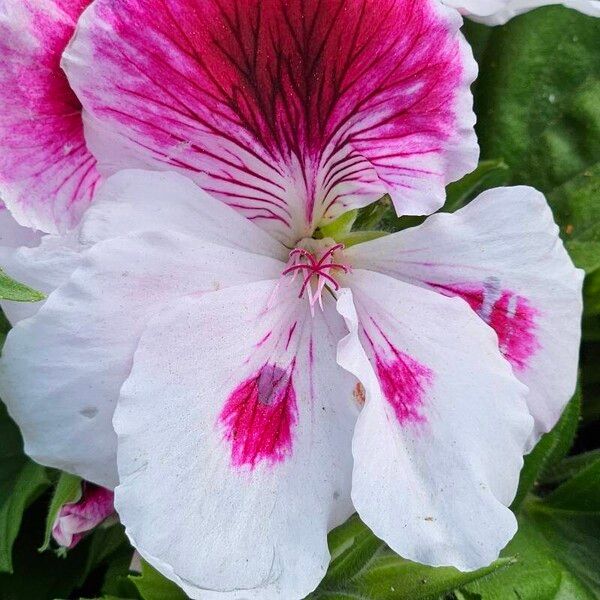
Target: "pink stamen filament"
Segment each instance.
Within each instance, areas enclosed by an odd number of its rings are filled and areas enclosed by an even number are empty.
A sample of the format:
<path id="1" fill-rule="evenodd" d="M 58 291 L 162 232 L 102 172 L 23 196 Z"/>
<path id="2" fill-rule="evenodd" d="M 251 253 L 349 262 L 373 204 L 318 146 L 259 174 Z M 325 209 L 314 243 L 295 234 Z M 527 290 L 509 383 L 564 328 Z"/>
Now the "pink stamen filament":
<path id="1" fill-rule="evenodd" d="M 333 262 L 333 254 L 338 250 L 343 249 L 343 244 L 338 244 L 328 249 L 318 262 L 317 262 L 313 254 L 306 250 L 301 248 L 296 248 L 290 252 L 290 258 L 297 257 L 297 260 L 306 259 L 307 263 L 294 264 L 283 271 L 283 275 L 294 273 L 294 279 L 298 272 L 305 271 L 305 278 L 300 290 L 299 297 L 302 297 L 304 293 L 308 290 L 308 296 L 311 309 L 314 315 L 314 306 L 318 300 L 320 307 L 323 308 L 322 297 L 322 292 L 328 281 L 336 292 L 340 287 L 336 280 L 328 271 L 338 269 L 346 273 L 350 272 L 347 266 L 339 263 Z M 316 288 L 313 292 L 310 282 L 315 275 L 318 279 Z M 324 262 L 329 258 L 331 262 Z"/>

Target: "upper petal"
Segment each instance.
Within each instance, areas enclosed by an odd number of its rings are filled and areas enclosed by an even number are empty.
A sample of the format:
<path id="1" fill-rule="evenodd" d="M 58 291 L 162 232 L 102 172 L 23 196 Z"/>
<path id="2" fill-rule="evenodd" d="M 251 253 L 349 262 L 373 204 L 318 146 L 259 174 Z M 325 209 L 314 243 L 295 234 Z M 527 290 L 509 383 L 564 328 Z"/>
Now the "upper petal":
<path id="1" fill-rule="evenodd" d="M 119 471 L 121 484 L 116 490 L 116 507 L 136 548 L 153 566 L 180 585 L 193 598 L 227 598 L 243 600 L 300 600 L 315 588 L 328 566 L 327 531 L 350 516 L 351 439 L 357 411 L 352 398 L 354 379 L 335 365 L 335 347 L 345 328 L 331 303 L 312 320 L 306 300 L 297 299 L 298 287 L 285 282 L 268 281 L 231 288 L 202 297 L 193 296 L 176 301 L 148 324 L 137 350 L 131 374 L 123 387 L 114 422 L 119 438 Z"/>
<path id="2" fill-rule="evenodd" d="M 361 380 L 367 391 L 367 401 L 359 418 L 353 443 L 354 465 L 352 498 L 359 515 L 372 530 L 405 558 L 432 565 L 451 565 L 463 570 L 477 569 L 492 562 L 516 531 L 516 519 L 508 508 L 517 488 L 525 444 L 533 424 L 524 401 L 525 388 L 516 380 L 498 351 L 494 334 L 459 300 L 447 298 L 374 272 L 357 270 L 347 279 L 352 289 L 341 292 L 337 309 L 345 318 L 351 332 L 340 344 L 337 361 Z"/>
<path id="3" fill-rule="evenodd" d="M 421 226 L 349 249 L 348 254 L 354 266 L 373 269 L 445 294 L 462 297 L 498 334 L 500 348 L 514 368 L 516 376 L 529 387 L 528 404 L 536 422 L 537 436 L 553 427 L 574 391 L 576 384 L 581 327 L 583 272 L 575 268 L 558 235 L 558 230 L 544 196 L 530 187 L 490 189 L 457 213 L 433 215 Z"/>
<path id="4" fill-rule="evenodd" d="M 563 5 L 591 16 L 600 17 L 600 1 L 596 0 L 474 0 L 441 0 L 446 4 L 455 8 L 477 21 L 491 25 L 500 25 L 505 23 L 513 17 L 539 7 L 553 5 Z"/>
<path id="5" fill-rule="evenodd" d="M 364 206 L 390 191 L 401 213 L 430 213 L 442 204 L 445 184 L 474 168 L 478 152 L 473 130 L 474 118 L 469 87 L 477 70 L 461 33 L 459 15 L 433 1 L 393 0 L 203 0 L 191 4 L 182 0 L 98 0 L 85 12 L 75 39 L 65 54 L 64 68 L 90 116 L 89 142 L 106 170 L 146 164 L 154 168 L 183 170 L 200 185 L 282 239 L 293 242 L 311 233 L 315 226 L 353 207 Z"/>
<path id="6" fill-rule="evenodd" d="M 60 67 L 61 54 L 73 33 L 78 17 L 91 0 L 0 0 L 0 192 L 16 219 L 22 224 L 52 233 L 66 230 L 75 225 L 90 202 L 99 179 L 95 160 L 87 148 L 84 138 L 81 106 Z"/>
<path id="7" fill-rule="evenodd" d="M 160 233 L 142 233 L 108 240 L 97 244 L 77 259 L 82 262 L 67 282 L 54 292 L 33 318 L 19 322 L 9 333 L 0 361 L 0 395 L 21 429 L 27 454 L 40 463 L 78 474 L 86 479 L 107 487 L 116 485 L 116 438 L 111 422 L 120 387 L 127 376 L 139 337 L 148 318 L 166 302 L 180 295 L 212 291 L 226 286 L 278 276 L 284 264 L 274 259 L 199 241 L 187 235 L 168 231 Z"/>

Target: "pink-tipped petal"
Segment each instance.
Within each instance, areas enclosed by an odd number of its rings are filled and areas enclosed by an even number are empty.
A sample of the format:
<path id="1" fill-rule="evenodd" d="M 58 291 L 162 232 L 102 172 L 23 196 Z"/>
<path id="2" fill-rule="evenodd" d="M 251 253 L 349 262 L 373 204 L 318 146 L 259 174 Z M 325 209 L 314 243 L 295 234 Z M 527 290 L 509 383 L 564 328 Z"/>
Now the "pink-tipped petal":
<path id="1" fill-rule="evenodd" d="M 490 189 L 457 213 L 433 215 L 421 226 L 350 248 L 347 252 L 350 261 L 357 267 L 372 269 L 433 290 L 445 295 L 461 297 L 487 323 L 497 332 L 499 348 L 512 365 L 517 377 L 529 387 L 528 404 L 536 422 L 536 434 L 533 441 L 554 426 L 576 386 L 582 307 L 583 272 L 575 268 L 558 235 L 558 230 L 544 196 L 530 187 Z"/>
<path id="2" fill-rule="evenodd" d="M 590 16 L 600 17 L 600 1 L 596 0 L 479 0 L 442 0 L 446 5 L 456 8 L 463 14 L 477 21 L 490 25 L 501 25 L 518 15 L 543 6 L 560 5 L 579 11 Z"/>
<path id="3" fill-rule="evenodd" d="M 91 0 L 0 0 L 0 193 L 19 223 L 51 233 L 63 232 L 74 226 L 91 200 L 99 179 L 95 160 L 87 148 L 84 137 L 81 106 L 60 66 L 62 53 L 73 33 L 78 18 Z"/>
<path id="4" fill-rule="evenodd" d="M 350 502 L 351 440 L 357 414 L 352 394 L 355 380 L 335 364 L 335 347 L 345 328 L 329 297 L 323 314 L 318 310 L 312 319 L 307 301 L 298 297 L 299 283 L 290 279 L 238 286 L 199 298 L 195 296 L 173 302 L 149 323 L 137 349 L 131 374 L 123 386 L 114 422 L 119 438 L 118 464 L 121 484 L 116 490 L 116 507 L 138 552 L 160 571 L 180 585 L 191 598 L 206 600 L 301 600 L 317 586 L 328 566 L 327 531 L 349 517 L 353 510 Z"/>
<path id="5" fill-rule="evenodd" d="M 175 169 L 190 175 L 199 185 L 281 239 L 293 242 L 311 233 L 315 226 L 351 208 L 364 206 L 390 191 L 400 213 L 430 213 L 443 203 L 445 184 L 474 168 L 478 154 L 469 86 L 477 71 L 469 50 L 458 29 L 462 20 L 455 12 L 431 0 L 267 0 L 203 0 L 191 4 L 182 0 L 97 0 L 83 16 L 75 38 L 65 54 L 64 67 L 88 114 L 90 143 L 105 170 L 145 164 L 158 169 Z"/>
<path id="6" fill-rule="evenodd" d="M 52 532 L 53 538 L 60 546 L 71 549 L 79 543 L 83 537 L 94 529 L 115 513 L 114 506 L 114 495 L 112 491 L 90 483 L 84 482 L 81 500 L 66 504 L 61 507 L 53 525 Z"/>
<path id="7" fill-rule="evenodd" d="M 359 418 L 353 443 L 354 465 L 352 498 L 359 515 L 373 531 L 403 557 L 426 564 L 454 566 L 462 570 L 472 570 L 491 564 L 516 531 L 516 519 L 507 507 L 516 493 L 525 447 L 533 423 L 524 400 L 526 389 L 513 375 L 509 365 L 499 353 L 493 332 L 460 300 L 448 298 L 377 273 L 358 269 L 346 278 L 350 288 L 339 293 L 338 310 L 345 318 L 351 333 L 340 343 L 337 362 L 358 377 L 366 390 L 366 402 Z"/>

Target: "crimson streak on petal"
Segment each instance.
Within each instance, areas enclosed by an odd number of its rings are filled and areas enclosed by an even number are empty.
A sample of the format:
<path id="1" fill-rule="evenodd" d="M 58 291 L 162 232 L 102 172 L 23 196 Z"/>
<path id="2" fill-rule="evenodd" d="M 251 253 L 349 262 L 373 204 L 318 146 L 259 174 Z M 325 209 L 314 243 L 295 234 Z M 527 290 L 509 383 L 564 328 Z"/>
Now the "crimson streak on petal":
<path id="1" fill-rule="evenodd" d="M 537 321 L 539 311 L 532 307 L 526 298 L 510 290 L 502 289 L 498 280 L 494 278 L 490 278 L 480 285 L 475 284 L 449 285 L 430 283 L 428 284 L 447 296 L 458 296 L 464 299 L 479 316 L 495 330 L 498 336 L 500 350 L 517 372 L 522 372 L 528 368 L 530 360 L 541 347 L 536 335 Z"/>
<path id="2" fill-rule="evenodd" d="M 293 429 L 297 421 L 297 412 L 296 395 L 293 383 L 294 363 L 286 370 L 267 362 L 258 372 L 238 386 L 230 395 L 219 418 L 219 422 L 224 428 L 224 438 L 231 444 L 231 461 L 234 466 L 254 468 L 260 461 L 266 461 L 271 464 L 281 462 L 292 453 Z"/>
<path id="3" fill-rule="evenodd" d="M 370 335 L 363 328 L 363 334 L 371 347 L 372 351 L 371 361 L 374 365 L 377 376 L 384 396 L 393 409 L 398 422 L 402 425 L 410 423 L 425 423 L 425 418 L 421 410 L 425 394 L 433 379 L 433 372 L 428 368 L 394 346 L 379 327 L 375 326 L 388 349 L 378 348 Z"/>

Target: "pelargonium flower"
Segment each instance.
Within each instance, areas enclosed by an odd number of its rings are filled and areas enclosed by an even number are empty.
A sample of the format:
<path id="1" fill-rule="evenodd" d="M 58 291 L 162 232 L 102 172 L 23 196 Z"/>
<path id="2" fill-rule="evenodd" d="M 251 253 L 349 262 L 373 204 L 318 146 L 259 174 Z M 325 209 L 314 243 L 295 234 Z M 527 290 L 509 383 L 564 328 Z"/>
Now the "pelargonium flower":
<path id="1" fill-rule="evenodd" d="M 298 230 L 289 229 L 288 247 L 178 174 L 125 171 L 108 179 L 81 228 L 89 238 L 128 228 L 132 233 L 97 242 L 68 282 L 52 294 L 36 316 L 17 325 L 9 335 L 2 360 L 2 393 L 24 433 L 28 451 L 41 461 L 106 478 L 107 446 L 113 444 L 112 395 L 119 395 L 114 424 L 117 433 L 119 480 L 114 503 L 133 543 L 145 559 L 184 588 L 191 597 L 270 598 L 302 598 L 316 586 L 328 564 L 326 533 L 356 510 L 375 533 L 406 558 L 470 570 L 491 562 L 517 529 L 508 507 L 516 491 L 523 454 L 530 444 L 533 414 L 539 432 L 556 420 L 575 386 L 582 277 L 566 254 L 542 194 L 525 187 L 491 190 L 457 213 L 432 216 L 422 226 L 347 248 L 330 239 L 298 238 Z"/>
<path id="2" fill-rule="evenodd" d="M 59 65 L 63 51 L 72 35 L 78 17 L 91 0 L 0 0 L 0 195 L 3 199 L 1 216 L 0 263 L 9 275 L 48 294 L 67 278 L 76 263 L 79 250 L 69 233 L 91 201 L 100 179 L 95 160 L 87 148 L 84 137 L 81 106 Z M 2 307 L 12 324 L 35 313 L 41 304 L 2 301 Z M 41 232 L 50 232 L 48 236 L 42 237 Z"/>
<path id="3" fill-rule="evenodd" d="M 78 501 L 65 504 L 60 508 L 52 528 L 52 537 L 61 547 L 72 549 L 82 540 L 84 536 L 115 514 L 113 502 L 114 498 L 113 492 L 104 488 L 84 482 L 81 497 Z"/>
<path id="4" fill-rule="evenodd" d="M 501 25 L 518 15 L 543 6 L 556 5 L 561 5 L 595 17 L 600 17 L 600 1 L 596 0 L 482 0 L 442 0 L 447 5 L 456 8 L 462 13 L 477 21 L 491 25 Z"/>
<path id="5" fill-rule="evenodd" d="M 206 0 L 193 6 L 177 0 L 95 1 L 83 16 L 64 63 L 73 86 L 95 124 L 87 135 L 105 173 L 139 165 L 182 174 L 129 170 L 113 175 L 102 187 L 75 234 L 84 251 L 79 266 L 32 318 L 21 322 L 10 332 L 1 362 L 0 392 L 23 431 L 27 452 L 40 461 L 116 489 L 116 506 L 134 544 L 146 559 L 196 598 L 302 598 L 316 586 L 328 564 L 326 533 L 356 510 L 375 532 L 406 558 L 470 569 L 489 563 L 515 531 L 516 521 L 508 509 L 535 419 L 536 435 L 554 423 L 575 386 L 582 281 L 563 248 L 543 197 L 527 187 L 490 191 L 458 214 L 434 216 L 419 228 L 348 248 L 319 235 L 320 226 L 389 192 L 401 214 L 431 212 L 442 204 L 444 184 L 473 168 L 477 155 L 468 87 L 476 71 L 458 30 L 460 16 L 434 2 L 353 0 L 243 2 Z"/>

